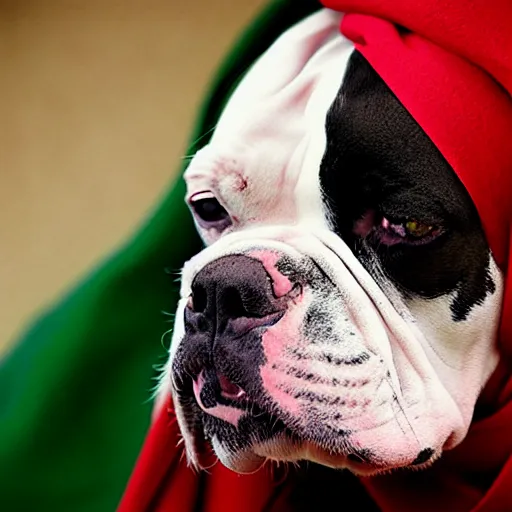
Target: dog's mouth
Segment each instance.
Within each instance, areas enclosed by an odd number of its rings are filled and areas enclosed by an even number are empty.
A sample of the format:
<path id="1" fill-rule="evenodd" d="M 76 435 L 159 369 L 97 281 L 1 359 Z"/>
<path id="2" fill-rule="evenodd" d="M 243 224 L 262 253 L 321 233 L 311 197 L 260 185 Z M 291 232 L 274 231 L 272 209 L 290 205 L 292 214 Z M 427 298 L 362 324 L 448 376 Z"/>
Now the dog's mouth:
<path id="1" fill-rule="evenodd" d="M 245 389 L 225 375 L 211 369 L 203 369 L 192 382 L 192 389 L 196 405 L 200 408 L 203 414 L 203 420 L 208 434 L 216 436 L 219 425 L 224 424 L 224 427 L 236 430 L 244 429 L 244 425 L 248 422 L 252 423 L 253 433 L 264 428 L 266 438 L 275 433 L 281 433 L 284 429 L 284 425 L 276 415 L 271 412 L 271 408 L 263 400 L 254 398 L 253 394 Z M 269 425 L 273 426 L 269 430 Z"/>
<path id="2" fill-rule="evenodd" d="M 349 432 L 333 432 L 331 436 L 299 433 L 285 416 L 276 411 L 272 404 L 265 400 L 252 397 L 250 390 L 246 390 L 227 376 L 210 369 L 203 369 L 191 383 L 192 400 L 188 402 L 188 408 L 195 409 L 200 416 L 200 425 L 196 425 L 194 442 L 200 465 L 211 464 L 210 445 L 225 465 L 240 473 L 250 473 L 256 471 L 268 461 L 296 463 L 305 460 L 315 462 L 334 468 L 347 468 L 360 475 L 376 474 L 386 468 L 372 457 L 371 451 L 352 446 L 347 437 L 346 441 L 334 449 L 332 441 L 334 436 L 348 436 Z M 209 460 L 205 454 L 210 454 Z"/>
<path id="3" fill-rule="evenodd" d="M 236 425 L 239 421 L 235 418 L 242 414 L 244 409 L 256 405 L 249 398 L 245 390 L 237 384 L 233 382 L 227 377 L 214 371 L 209 371 L 203 369 L 193 382 L 193 392 L 197 403 L 205 413 L 216 416 L 214 409 L 221 407 L 227 408 L 226 414 L 218 413 L 223 420 Z"/>
<path id="4" fill-rule="evenodd" d="M 189 430 L 188 450 L 198 468 L 207 469 L 218 459 L 226 466 L 239 473 L 251 473 L 257 471 L 269 457 L 265 454 L 257 453 L 256 447 L 263 443 L 272 442 L 281 444 L 285 441 L 295 443 L 295 437 L 279 417 L 272 413 L 262 400 L 255 399 L 253 394 L 223 374 L 211 368 L 203 368 L 197 376 L 188 378 L 180 387 L 178 399 Z"/>
<path id="5" fill-rule="evenodd" d="M 180 409 L 188 455 L 198 468 L 209 469 L 218 459 L 225 466 L 238 473 L 253 473 L 268 462 L 300 464 L 305 461 L 336 469 L 347 469 L 358 476 L 370 476 L 406 467 L 420 468 L 429 466 L 441 453 L 442 445 L 432 449 L 429 445 L 406 447 L 405 456 L 391 459 L 375 440 L 384 442 L 387 447 L 402 446 L 396 428 L 392 425 L 396 418 L 373 424 L 367 432 L 339 426 L 322 418 L 320 410 L 312 403 L 297 414 L 289 414 L 259 388 L 250 383 L 238 381 L 235 375 L 205 365 L 195 376 L 189 375 L 175 393 Z M 391 432 L 389 441 L 385 441 L 386 432 Z"/>

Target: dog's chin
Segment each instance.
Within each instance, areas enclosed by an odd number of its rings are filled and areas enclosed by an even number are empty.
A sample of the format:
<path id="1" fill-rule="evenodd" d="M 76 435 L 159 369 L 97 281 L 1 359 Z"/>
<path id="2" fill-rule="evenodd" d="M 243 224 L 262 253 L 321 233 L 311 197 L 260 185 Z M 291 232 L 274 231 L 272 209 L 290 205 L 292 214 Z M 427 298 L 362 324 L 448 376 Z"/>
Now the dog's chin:
<path id="1" fill-rule="evenodd" d="M 366 450 L 349 451 L 339 452 L 329 449 L 314 441 L 298 438 L 287 432 L 282 432 L 266 440 L 257 442 L 250 446 L 243 449 L 233 449 L 228 442 L 224 442 L 217 436 L 213 436 L 210 441 L 214 453 L 217 458 L 225 467 L 239 474 L 251 474 L 257 472 L 264 466 L 272 465 L 279 466 L 283 464 L 299 465 L 305 462 L 309 462 L 336 470 L 347 470 L 357 476 L 364 477 L 369 477 L 412 468 L 410 464 L 399 464 L 383 461 L 371 460 L 365 456 Z M 425 461 L 418 460 L 412 469 L 421 470 L 430 466 L 438 456 L 438 454 L 429 454 Z"/>
<path id="2" fill-rule="evenodd" d="M 251 449 L 233 451 L 226 447 L 218 438 L 214 437 L 211 441 L 214 452 L 219 460 L 224 466 L 233 471 L 240 474 L 251 474 L 260 470 L 267 460 L 267 457 L 258 454 Z"/>
<path id="3" fill-rule="evenodd" d="M 400 425 L 391 418 L 387 421 L 376 424 L 372 422 L 367 424 L 366 429 L 360 429 L 354 434 L 342 429 L 334 432 L 331 424 L 315 421 L 305 428 L 300 416 L 291 416 L 281 413 L 276 416 L 275 408 L 254 403 L 240 403 L 236 400 L 223 398 L 220 394 L 208 407 L 201 400 L 198 385 L 191 385 L 185 401 L 185 395 L 177 396 L 178 409 L 181 413 L 178 418 L 184 437 L 190 462 L 200 469 L 208 469 L 218 459 L 223 465 L 237 473 L 248 474 L 256 472 L 264 465 L 297 464 L 308 462 L 339 470 L 345 469 L 356 475 L 365 477 L 402 470 L 420 470 L 427 467 L 440 456 L 447 443 L 447 437 L 442 435 L 421 446 L 415 436 L 399 435 Z M 425 422 L 431 422 L 428 416 L 424 416 Z M 365 417 L 360 417 L 359 424 L 363 423 Z M 212 399 L 203 393 L 203 399 Z M 213 414 L 221 414 L 222 419 Z"/>

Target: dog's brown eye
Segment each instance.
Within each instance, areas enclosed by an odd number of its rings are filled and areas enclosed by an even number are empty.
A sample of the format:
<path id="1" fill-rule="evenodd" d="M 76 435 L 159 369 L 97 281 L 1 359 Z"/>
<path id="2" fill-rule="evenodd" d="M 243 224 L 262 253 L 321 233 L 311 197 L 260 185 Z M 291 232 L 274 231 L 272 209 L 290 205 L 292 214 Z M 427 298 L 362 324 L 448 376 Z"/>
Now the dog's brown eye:
<path id="1" fill-rule="evenodd" d="M 230 223 L 230 218 L 228 213 L 226 210 L 212 194 L 208 192 L 209 193 L 201 193 L 197 194 L 190 199 L 190 205 L 199 222 L 207 227 L 225 227 L 226 223 Z"/>

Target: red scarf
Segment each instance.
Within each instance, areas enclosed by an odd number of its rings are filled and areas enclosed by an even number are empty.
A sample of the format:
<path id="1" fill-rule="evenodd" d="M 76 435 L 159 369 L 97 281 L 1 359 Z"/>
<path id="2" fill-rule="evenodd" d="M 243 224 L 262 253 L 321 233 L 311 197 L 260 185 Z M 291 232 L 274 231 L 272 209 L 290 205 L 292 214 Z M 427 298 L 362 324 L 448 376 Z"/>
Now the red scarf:
<path id="1" fill-rule="evenodd" d="M 486 512 L 504 512 L 512 509 L 512 379 L 510 370 L 512 357 L 512 278 L 509 273 L 512 248 L 512 0 L 323 0 L 324 6 L 347 13 L 342 20 L 341 31 L 367 59 L 435 144 L 458 175 L 476 205 L 495 259 L 505 275 L 505 293 L 499 342 L 502 355 L 501 364 L 480 399 L 495 412 L 473 423 L 465 440 L 426 471 L 396 474 L 362 480 L 364 487 L 383 512 L 417 511 Z M 259 512 L 266 509 L 285 512 L 287 491 L 293 484 L 293 475 L 279 486 L 265 470 L 249 476 L 239 476 L 218 464 L 206 475 L 199 477 L 189 469 L 177 444 L 179 435 L 171 401 L 162 409 L 148 435 L 118 512 L 193 512 L 201 502 L 203 512 Z"/>

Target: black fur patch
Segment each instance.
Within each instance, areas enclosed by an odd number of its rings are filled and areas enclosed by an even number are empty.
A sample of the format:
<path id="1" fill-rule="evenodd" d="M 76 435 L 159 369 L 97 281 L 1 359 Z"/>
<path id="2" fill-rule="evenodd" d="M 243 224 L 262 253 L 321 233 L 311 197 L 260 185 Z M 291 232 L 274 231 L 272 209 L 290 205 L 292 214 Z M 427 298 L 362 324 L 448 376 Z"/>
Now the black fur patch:
<path id="1" fill-rule="evenodd" d="M 326 202 L 334 215 L 335 229 L 354 251 L 364 264 L 368 250 L 360 237 L 353 233 L 354 225 L 366 212 L 371 211 L 393 220 L 413 219 L 441 226 L 445 232 L 431 242 L 421 245 L 385 245 L 367 241 L 379 259 L 384 271 L 405 295 L 435 298 L 456 290 L 455 298 L 451 306 L 453 320 L 460 321 L 466 319 L 473 306 L 483 302 L 488 293 L 494 293 L 495 287 L 489 273 L 489 250 L 477 212 L 467 192 L 453 170 L 432 142 L 379 76 L 359 52 L 353 51 L 340 90 L 327 115 L 326 122 L 327 144 L 320 171 L 320 180 Z"/>
<path id="2" fill-rule="evenodd" d="M 431 448 L 427 448 L 420 451 L 417 457 L 411 464 L 413 466 L 423 464 L 427 462 L 434 455 L 435 451 Z"/>

